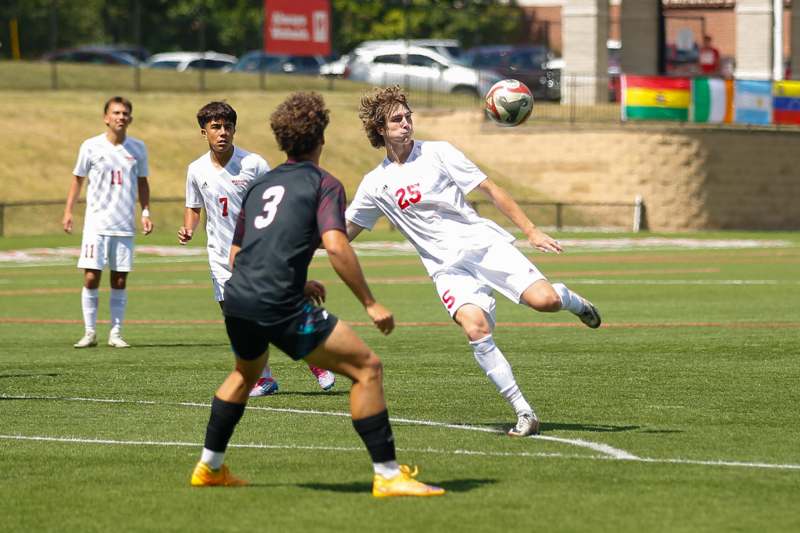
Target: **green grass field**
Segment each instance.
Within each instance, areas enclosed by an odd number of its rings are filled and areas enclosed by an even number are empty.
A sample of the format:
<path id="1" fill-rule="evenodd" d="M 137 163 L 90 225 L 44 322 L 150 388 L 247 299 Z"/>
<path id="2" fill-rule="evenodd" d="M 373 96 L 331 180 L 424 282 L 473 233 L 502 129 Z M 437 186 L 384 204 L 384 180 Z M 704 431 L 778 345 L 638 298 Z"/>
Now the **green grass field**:
<path id="1" fill-rule="evenodd" d="M 514 440 L 504 435 L 514 416 L 476 365 L 460 331 L 449 322 L 415 254 L 362 247 L 359 254 L 376 296 L 394 311 L 399 327 L 387 338 L 364 324 L 366 316 L 321 257 L 314 260 L 310 274 L 329 286 L 328 309 L 351 323 L 384 360 L 386 392 L 401 461 L 421 465 L 421 479 L 445 486 L 449 493 L 442 498 L 377 501 L 369 495 L 372 468 L 348 417 L 348 385 L 341 378 L 331 394 L 320 391 L 308 370 L 275 351 L 271 362 L 282 389 L 277 396 L 253 400 L 235 435 L 226 460 L 234 472 L 254 483 L 244 489 L 191 489 L 187 480 L 200 451 L 213 391 L 230 369 L 232 359 L 210 286 L 201 243 L 188 248 L 199 255 L 180 257 L 145 254 L 147 244 L 172 245 L 167 231 L 150 240 L 139 237 L 136 271 L 131 275 L 125 336 L 133 348 L 74 350 L 71 345 L 82 333 L 79 299 L 80 276 L 71 257 L 32 251 L 36 246 L 77 248 L 79 236 L 0 239 L 0 511 L 3 531 L 572 531 L 797 531 L 800 527 L 800 432 L 797 425 L 800 402 L 800 283 L 800 237 L 792 234 L 692 234 L 668 242 L 653 234 L 622 241 L 631 235 L 557 235 L 570 246 L 568 254 L 531 256 L 550 279 L 561 280 L 593 300 L 604 314 L 602 329 L 586 330 L 569 314 L 541 315 L 498 298 L 497 342 L 513 366 L 517 380 L 544 420 L 541 437 Z M 45 260 L 14 262 L 7 252 L 22 249 Z M 103 282 L 100 319 L 108 319 L 108 293 Z M 386 240 L 397 235 L 380 233 L 369 238 Z M 109 327 L 104 322 L 98 329 L 103 341 Z"/>

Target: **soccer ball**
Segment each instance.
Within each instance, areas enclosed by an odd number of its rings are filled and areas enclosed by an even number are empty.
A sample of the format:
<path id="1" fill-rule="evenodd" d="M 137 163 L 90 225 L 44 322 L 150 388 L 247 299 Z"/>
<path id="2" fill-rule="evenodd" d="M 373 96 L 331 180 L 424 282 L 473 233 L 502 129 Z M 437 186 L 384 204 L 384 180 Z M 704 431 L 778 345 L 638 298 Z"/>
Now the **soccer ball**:
<path id="1" fill-rule="evenodd" d="M 484 108 L 487 116 L 496 123 L 503 126 L 516 126 L 526 121 L 533 111 L 533 95 L 527 86 L 518 80 L 507 79 L 498 82 L 492 86 L 486 95 Z"/>

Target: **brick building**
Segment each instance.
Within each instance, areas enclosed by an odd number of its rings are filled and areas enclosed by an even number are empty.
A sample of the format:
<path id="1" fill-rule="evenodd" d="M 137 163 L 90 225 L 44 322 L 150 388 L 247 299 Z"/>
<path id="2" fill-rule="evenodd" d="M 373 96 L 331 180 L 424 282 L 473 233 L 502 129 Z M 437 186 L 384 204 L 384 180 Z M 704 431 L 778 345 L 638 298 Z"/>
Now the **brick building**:
<path id="1" fill-rule="evenodd" d="M 736 0 L 662 0 L 665 23 L 665 37 L 668 46 L 685 46 L 690 42 L 701 44 L 703 34 L 711 36 L 714 45 L 724 59 L 732 63 L 736 55 Z M 519 5 L 524 8 L 528 30 L 526 40 L 541 43 L 547 43 L 559 56 L 562 51 L 562 9 L 568 0 L 518 0 Z M 609 0 L 608 21 L 608 38 L 613 41 L 619 41 L 621 37 L 620 13 L 622 0 Z M 791 0 L 784 0 L 783 27 L 783 53 L 786 58 L 790 57 L 791 49 Z"/>

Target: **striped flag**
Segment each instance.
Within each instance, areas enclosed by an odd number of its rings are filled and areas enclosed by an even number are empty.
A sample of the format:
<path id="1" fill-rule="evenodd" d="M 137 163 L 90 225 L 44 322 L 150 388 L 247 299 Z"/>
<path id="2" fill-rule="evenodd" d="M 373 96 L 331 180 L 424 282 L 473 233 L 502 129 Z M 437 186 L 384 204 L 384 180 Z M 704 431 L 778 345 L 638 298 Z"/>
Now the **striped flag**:
<path id="1" fill-rule="evenodd" d="M 725 80 L 716 78 L 698 77 L 693 79 L 691 88 L 692 100 L 690 111 L 691 121 L 701 123 L 730 123 L 733 119 L 733 106 L 734 86 L 732 80 Z"/>
<path id="2" fill-rule="evenodd" d="M 738 123 L 761 124 L 770 124 L 772 120 L 772 82 L 765 80 L 735 80 L 734 96 L 735 122 Z"/>
<path id="3" fill-rule="evenodd" d="M 800 81 L 775 81 L 773 85 L 773 121 L 777 124 L 800 124 Z"/>
<path id="4" fill-rule="evenodd" d="M 690 80 L 685 78 L 654 76 L 645 76 L 623 75 L 621 79 L 622 98 L 621 103 L 622 120 L 668 120 L 687 121 L 690 103 Z"/>

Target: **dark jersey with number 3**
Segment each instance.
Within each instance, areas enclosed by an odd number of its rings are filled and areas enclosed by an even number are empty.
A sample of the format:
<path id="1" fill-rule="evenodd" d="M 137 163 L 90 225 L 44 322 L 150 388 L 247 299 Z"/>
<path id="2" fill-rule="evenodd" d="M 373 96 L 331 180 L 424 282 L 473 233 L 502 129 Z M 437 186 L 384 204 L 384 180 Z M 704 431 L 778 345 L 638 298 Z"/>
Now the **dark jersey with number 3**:
<path id="1" fill-rule="evenodd" d="M 303 294 L 309 264 L 321 241 L 321 235 L 330 230 L 346 231 L 344 214 L 346 199 L 343 186 L 337 179 L 313 163 L 287 161 L 250 185 L 244 196 L 232 243 L 242 248 L 235 258 L 232 276 L 225 284 L 224 315 L 252 320 L 265 325 L 272 325 L 294 318 L 301 313 L 306 300 Z"/>

